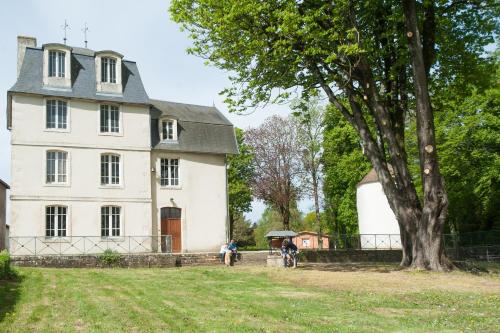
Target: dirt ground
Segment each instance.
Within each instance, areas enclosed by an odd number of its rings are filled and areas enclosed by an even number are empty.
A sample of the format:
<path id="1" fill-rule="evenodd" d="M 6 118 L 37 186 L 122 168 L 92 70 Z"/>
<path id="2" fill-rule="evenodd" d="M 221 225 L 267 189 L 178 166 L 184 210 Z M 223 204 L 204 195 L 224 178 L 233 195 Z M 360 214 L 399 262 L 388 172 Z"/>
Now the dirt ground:
<path id="1" fill-rule="evenodd" d="M 494 270 L 477 274 L 457 270 L 450 273 L 442 273 L 422 271 L 402 270 L 396 265 L 379 264 L 375 265 L 371 264 L 302 264 L 296 269 L 271 268 L 263 267 L 238 267 L 237 270 L 247 270 L 254 273 L 267 274 L 270 278 L 295 285 L 312 286 L 333 290 L 393 293 L 402 293 L 428 291 L 434 290 L 441 291 L 471 292 L 485 294 L 500 294 L 500 273 Z"/>

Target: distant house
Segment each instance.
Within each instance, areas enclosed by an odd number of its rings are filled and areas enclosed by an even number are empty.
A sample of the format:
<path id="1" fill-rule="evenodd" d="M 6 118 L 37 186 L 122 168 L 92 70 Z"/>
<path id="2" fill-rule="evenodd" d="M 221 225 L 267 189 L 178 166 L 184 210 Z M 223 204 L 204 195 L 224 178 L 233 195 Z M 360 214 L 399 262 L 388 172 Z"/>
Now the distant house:
<path id="1" fill-rule="evenodd" d="M 362 249 L 368 249 L 399 248 L 401 247 L 399 226 L 395 216 L 389 204 L 377 175 L 376 171 L 373 169 L 357 184 L 357 202 L 358 222 L 360 238 L 360 245 Z"/>
<path id="2" fill-rule="evenodd" d="M 319 249 L 319 237 L 318 233 L 309 231 L 302 231 L 297 234 L 293 239 L 294 244 L 300 249 Z M 329 249 L 329 238 L 326 234 L 321 236 L 322 242 L 322 249 Z"/>
<path id="3" fill-rule="evenodd" d="M 0 251 L 7 248 L 7 238 L 6 213 L 6 193 L 8 189 L 10 189 L 9 185 L 0 179 Z"/>

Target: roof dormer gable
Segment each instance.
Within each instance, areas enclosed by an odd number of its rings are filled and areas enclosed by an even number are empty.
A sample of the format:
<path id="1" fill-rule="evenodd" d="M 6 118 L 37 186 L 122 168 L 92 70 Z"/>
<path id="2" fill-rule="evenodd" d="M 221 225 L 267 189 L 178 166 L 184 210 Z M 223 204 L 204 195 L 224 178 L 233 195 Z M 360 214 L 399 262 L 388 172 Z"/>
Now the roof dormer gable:
<path id="1" fill-rule="evenodd" d="M 43 82 L 44 86 L 58 88 L 66 88 L 71 89 L 71 53 L 72 49 L 66 45 L 57 43 L 51 43 L 42 45 L 43 55 Z"/>
<path id="2" fill-rule="evenodd" d="M 122 80 L 122 63 L 123 55 L 117 52 L 109 50 L 95 52 L 95 61 L 96 83 L 96 87 L 97 93 L 119 94 L 121 95 L 123 91 Z"/>

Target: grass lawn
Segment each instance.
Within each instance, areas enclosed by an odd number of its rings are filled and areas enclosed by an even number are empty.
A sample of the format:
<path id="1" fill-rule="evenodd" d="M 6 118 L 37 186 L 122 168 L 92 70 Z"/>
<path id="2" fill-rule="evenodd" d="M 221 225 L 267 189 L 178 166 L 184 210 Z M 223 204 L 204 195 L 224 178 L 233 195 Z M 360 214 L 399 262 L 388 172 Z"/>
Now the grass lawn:
<path id="1" fill-rule="evenodd" d="M 449 274 L 397 271 L 390 267 L 352 269 L 347 266 L 340 269 L 336 266 L 313 266 L 292 270 L 239 266 L 230 268 L 220 267 L 194 267 L 163 269 L 63 269 L 19 268 L 20 278 L 18 282 L 0 281 L 0 332 L 258 332 L 498 332 L 500 325 L 500 276 L 496 274 L 475 275 L 459 272 Z"/>

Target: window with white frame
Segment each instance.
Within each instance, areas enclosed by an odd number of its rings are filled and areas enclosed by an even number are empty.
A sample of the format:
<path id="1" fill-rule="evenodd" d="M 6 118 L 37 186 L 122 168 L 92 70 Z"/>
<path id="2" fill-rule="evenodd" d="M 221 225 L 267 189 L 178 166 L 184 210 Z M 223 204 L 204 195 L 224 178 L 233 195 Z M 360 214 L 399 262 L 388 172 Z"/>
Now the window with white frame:
<path id="1" fill-rule="evenodd" d="M 101 154 L 101 185 L 120 185 L 120 156 L 115 154 Z"/>
<path id="2" fill-rule="evenodd" d="M 67 219 L 67 214 L 68 210 L 66 206 L 46 206 L 46 237 L 66 237 Z"/>
<path id="3" fill-rule="evenodd" d="M 102 57 L 101 60 L 101 82 L 114 83 L 116 83 L 116 59 L 111 58 L 107 57 Z"/>
<path id="4" fill-rule="evenodd" d="M 51 77 L 65 77 L 65 58 L 66 52 L 62 51 L 51 50 L 48 54 L 49 61 L 48 62 L 48 76 Z"/>
<path id="5" fill-rule="evenodd" d="M 161 186 L 179 186 L 179 159 L 175 159 L 161 158 L 161 176 L 160 180 Z"/>
<path id="6" fill-rule="evenodd" d="M 46 100 L 46 129 L 67 129 L 67 102 L 60 100 Z"/>
<path id="7" fill-rule="evenodd" d="M 177 140 L 177 134 L 176 121 L 172 119 L 165 119 L 161 120 L 161 132 L 162 140 Z"/>
<path id="8" fill-rule="evenodd" d="M 104 104 L 100 106 L 100 133 L 120 133 L 120 116 L 119 107 L 114 105 L 106 105 Z"/>
<path id="9" fill-rule="evenodd" d="M 121 208 L 117 206 L 102 206 L 101 209 L 101 237 L 120 236 L 121 232 L 120 231 L 120 216 Z"/>
<path id="10" fill-rule="evenodd" d="M 46 184 L 62 184 L 67 183 L 67 152 L 61 151 L 47 151 L 46 156 Z"/>

